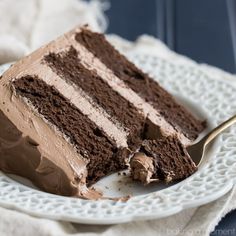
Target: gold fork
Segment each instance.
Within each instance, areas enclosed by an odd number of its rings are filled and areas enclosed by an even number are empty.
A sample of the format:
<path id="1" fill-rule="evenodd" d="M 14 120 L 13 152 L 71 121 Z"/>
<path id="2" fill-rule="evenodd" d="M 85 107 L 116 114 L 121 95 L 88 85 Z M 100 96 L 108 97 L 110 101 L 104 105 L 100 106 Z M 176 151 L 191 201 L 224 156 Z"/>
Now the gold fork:
<path id="1" fill-rule="evenodd" d="M 235 123 L 236 123 L 236 115 L 234 115 L 234 116 L 224 122 L 215 128 L 204 137 L 198 142 L 188 147 L 187 148 L 187 152 L 188 152 L 190 156 L 198 167 L 202 164 L 203 160 L 206 161 L 208 157 L 204 157 L 204 155 L 206 147 L 212 140 L 226 129 Z"/>

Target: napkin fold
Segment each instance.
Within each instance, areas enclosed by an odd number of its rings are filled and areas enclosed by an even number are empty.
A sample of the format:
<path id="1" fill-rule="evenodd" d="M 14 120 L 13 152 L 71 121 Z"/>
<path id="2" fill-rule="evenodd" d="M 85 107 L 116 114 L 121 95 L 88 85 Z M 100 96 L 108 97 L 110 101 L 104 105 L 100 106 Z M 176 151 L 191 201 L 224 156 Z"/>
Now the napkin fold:
<path id="1" fill-rule="evenodd" d="M 63 33 L 78 25 L 89 24 L 93 30 L 104 32 L 107 26 L 107 20 L 103 13 L 108 6 L 107 2 L 98 0 L 87 2 L 80 0 L 22 0 L 18 1 L 12 0 L 0 0 L 0 64 L 17 60 L 26 54 Z M 6 209 L 0 206 L 0 235 L 3 236 L 40 236 L 44 235 L 57 236 L 67 236 L 71 235 L 78 236 L 82 235 L 91 236 L 99 235 L 104 236 L 114 236 L 125 235 L 136 236 L 145 234 L 147 236 L 151 235 L 184 236 L 198 235 L 207 236 L 213 230 L 223 216 L 231 210 L 236 208 L 236 191 L 235 188 L 221 198 L 213 202 L 197 208 L 188 209 L 169 217 L 157 220 L 153 220 L 106 226 L 86 225 L 57 221 L 34 217 L 14 210 Z M 160 41 L 152 37 L 145 35 L 138 38 L 136 42 L 130 42 L 115 35 L 109 35 L 108 40 L 121 51 L 137 51 L 145 53 L 150 53 L 162 58 L 178 64 L 187 64 L 197 66 L 205 73 L 213 74 L 217 78 L 223 78 L 231 80 L 235 83 L 235 76 L 216 68 L 206 65 L 199 65 L 195 62 L 170 50 Z"/>

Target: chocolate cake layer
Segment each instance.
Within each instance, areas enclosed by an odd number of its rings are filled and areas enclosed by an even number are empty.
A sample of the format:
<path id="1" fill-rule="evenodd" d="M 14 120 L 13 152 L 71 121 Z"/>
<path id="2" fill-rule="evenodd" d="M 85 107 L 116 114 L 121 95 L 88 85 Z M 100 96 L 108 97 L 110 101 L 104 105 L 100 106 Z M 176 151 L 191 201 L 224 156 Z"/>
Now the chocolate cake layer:
<path id="1" fill-rule="evenodd" d="M 72 47 L 70 47 L 69 51 L 56 54 L 57 53 L 51 53 L 44 58 L 46 62 L 60 77 L 65 79 L 68 83 L 72 83 L 83 89 L 92 99 L 92 100 L 106 111 L 110 115 L 112 120 L 116 123 L 120 124 L 126 128 L 129 134 L 128 139 L 129 148 L 133 150 L 137 149 L 141 142 L 141 138 L 143 134 L 143 130 L 145 121 L 145 117 L 128 101 L 124 98 L 117 92 L 112 89 L 101 77 L 97 75 L 96 71 L 89 70 L 84 67 L 80 62 L 80 56 L 76 50 Z"/>
<path id="2" fill-rule="evenodd" d="M 88 170 L 88 181 L 95 180 L 107 174 L 125 167 L 124 157 L 125 153 L 120 150 L 118 150 L 114 142 L 110 138 L 82 113 L 55 89 L 36 77 L 28 76 L 16 80 L 12 83 L 18 95 L 27 99 L 32 104 L 39 114 L 40 114 L 49 122 L 57 127 L 69 140 L 76 148 L 78 153 L 80 153 L 89 162 L 87 166 Z"/>
<path id="3" fill-rule="evenodd" d="M 75 39 L 81 44 L 85 47 L 104 63 L 109 69 L 111 69 L 118 78 L 125 82 L 125 84 L 138 94 L 144 99 L 151 104 L 159 111 L 160 115 L 164 117 L 175 129 L 181 131 L 185 136 L 191 140 L 194 140 L 197 136 L 205 127 L 205 123 L 198 120 L 189 112 L 183 107 L 177 103 L 173 97 L 162 88 L 159 85 L 156 81 L 152 80 L 149 76 L 138 69 L 135 65 L 130 62 L 122 55 L 111 45 L 105 39 L 104 35 L 97 33 L 95 33 L 85 29 L 84 28 L 81 32 L 77 33 Z"/>
<path id="4" fill-rule="evenodd" d="M 186 148 L 182 145 L 178 139 L 174 137 L 168 137 L 155 140 L 145 140 L 142 145 L 139 151 L 139 154 L 134 156 L 131 161 L 131 171 L 134 178 L 146 183 L 153 182 L 151 181 L 157 180 L 169 182 L 175 180 L 180 180 L 186 178 L 195 172 L 198 169 L 187 152 Z"/>

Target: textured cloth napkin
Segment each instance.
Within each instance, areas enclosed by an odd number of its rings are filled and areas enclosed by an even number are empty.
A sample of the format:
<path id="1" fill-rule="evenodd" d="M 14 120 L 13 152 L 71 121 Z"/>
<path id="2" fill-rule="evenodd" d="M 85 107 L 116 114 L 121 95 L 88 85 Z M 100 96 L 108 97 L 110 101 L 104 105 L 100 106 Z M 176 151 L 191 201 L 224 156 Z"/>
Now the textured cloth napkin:
<path id="1" fill-rule="evenodd" d="M 89 23 L 94 30 L 103 31 L 106 29 L 106 19 L 103 14 L 103 10 L 108 6 L 104 1 L 93 1 L 89 3 L 77 0 L 4 0 L 0 0 L 0 64 L 16 60 L 43 44 L 79 24 Z M 208 235 L 212 231 L 223 216 L 231 210 L 236 208 L 236 191 L 233 189 L 223 197 L 209 204 L 196 208 L 189 209 L 170 217 L 165 218 L 158 220 L 154 220 L 106 226 L 84 225 L 38 218 L 27 215 L 16 211 L 3 208 L 0 207 L 0 236 L 42 236 L 46 235 L 55 236 L 82 235 L 93 236 L 97 235 L 106 236 L 118 236 L 123 234 L 133 236 L 144 235 L 171 235 L 187 236 L 192 235 Z M 116 35 L 112 35 L 107 37 L 116 47 L 122 51 L 138 51 L 152 54 L 178 64 L 193 64 L 201 69 L 206 73 L 214 74 L 215 77 L 225 78 L 233 81 L 235 76 L 207 65 L 197 65 L 194 61 L 170 51 L 163 43 L 156 39 L 145 35 L 140 37 L 136 42 L 132 43 L 122 39 Z"/>

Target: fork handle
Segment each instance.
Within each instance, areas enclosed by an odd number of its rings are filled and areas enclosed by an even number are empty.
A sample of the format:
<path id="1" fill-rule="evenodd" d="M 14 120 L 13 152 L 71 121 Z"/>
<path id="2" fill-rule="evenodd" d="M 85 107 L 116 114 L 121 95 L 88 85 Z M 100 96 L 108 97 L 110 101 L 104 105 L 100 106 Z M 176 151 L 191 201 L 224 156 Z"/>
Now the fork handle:
<path id="1" fill-rule="evenodd" d="M 234 116 L 230 118 L 215 128 L 208 134 L 203 138 L 202 142 L 204 142 L 204 146 L 205 146 L 211 142 L 212 140 L 226 129 L 235 123 L 236 123 L 236 115 L 234 115 Z"/>

